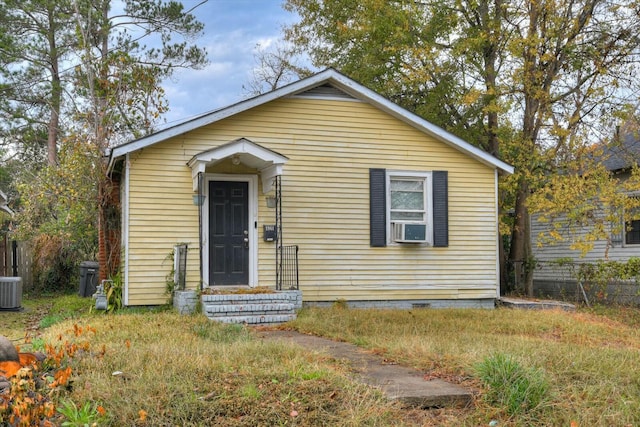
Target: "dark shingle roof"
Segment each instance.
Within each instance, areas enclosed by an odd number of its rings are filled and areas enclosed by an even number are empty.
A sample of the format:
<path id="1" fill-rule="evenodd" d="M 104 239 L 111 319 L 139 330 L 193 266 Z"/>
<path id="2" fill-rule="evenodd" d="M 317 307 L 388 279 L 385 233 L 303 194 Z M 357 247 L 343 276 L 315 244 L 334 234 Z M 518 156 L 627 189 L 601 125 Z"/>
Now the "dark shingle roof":
<path id="1" fill-rule="evenodd" d="M 611 171 L 618 171 L 631 168 L 632 166 L 640 163 L 640 135 L 636 129 L 626 131 L 606 146 L 602 154 L 603 164 Z"/>

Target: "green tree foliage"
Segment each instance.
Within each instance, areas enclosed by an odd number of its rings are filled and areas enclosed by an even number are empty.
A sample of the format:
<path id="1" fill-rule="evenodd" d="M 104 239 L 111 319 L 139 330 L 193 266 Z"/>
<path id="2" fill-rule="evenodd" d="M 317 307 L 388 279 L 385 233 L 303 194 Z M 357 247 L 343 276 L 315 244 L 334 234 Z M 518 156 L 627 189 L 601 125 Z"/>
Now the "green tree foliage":
<path id="1" fill-rule="evenodd" d="M 164 79 L 170 77 L 175 69 L 181 67 L 198 68 L 206 63 L 205 51 L 189 42 L 202 32 L 203 26 L 178 2 L 128 0 L 124 2 L 123 13 L 111 13 L 112 0 L 102 0 L 75 4 L 79 44 L 82 49 L 81 65 L 76 68 L 79 91 L 87 103 L 79 112 L 84 130 L 92 142 L 102 150 L 114 145 L 149 133 L 153 130 L 152 126 L 167 108 L 160 82 Z M 120 252 L 118 212 L 113 210 L 117 207 L 117 194 L 113 189 L 112 183 L 102 174 L 102 179 L 96 183 L 98 187 L 98 219 L 101 231 L 99 238 L 100 253 L 106 253 L 106 260 L 101 273 L 103 277 L 114 275 L 118 269 Z M 156 38 L 157 47 L 143 45 L 141 40 L 150 35 Z M 175 36 L 181 36 L 183 41 L 173 42 Z M 103 163 L 98 166 L 104 171 L 107 166 Z"/>
<path id="2" fill-rule="evenodd" d="M 284 8 L 299 15 L 300 21 L 285 29 L 287 40 L 308 52 L 315 67 L 333 66 L 403 106 L 514 165 L 517 173 L 501 182 L 501 204 L 516 213 L 503 224 L 509 226 L 511 237 L 509 258 L 521 267 L 531 256 L 530 214 L 545 197 L 530 199 L 530 195 L 547 189 L 549 177 L 555 175 L 560 166 L 565 179 L 568 171 L 582 175 L 582 180 L 598 179 L 602 188 L 610 184 L 611 176 L 605 173 L 583 174 L 589 166 L 585 147 L 609 136 L 617 111 L 623 110 L 639 93 L 635 76 L 640 28 L 636 4 L 631 1 L 586 0 L 578 1 L 555 0 L 506 2 L 499 0 L 392 1 L 366 0 L 355 2 L 344 0 L 287 0 Z M 562 167 L 565 162 L 580 163 L 580 167 Z M 575 193 L 576 200 L 586 200 L 586 195 Z M 525 281 L 530 293 L 531 278 L 529 274 Z"/>
<path id="3" fill-rule="evenodd" d="M 94 137 L 95 142 L 105 148 L 111 145 L 152 132 L 154 124 L 167 109 L 166 101 L 160 83 L 171 76 L 176 68 L 198 68 L 206 64 L 206 52 L 191 42 L 203 31 L 203 25 L 177 1 L 126 0 L 122 11 L 112 12 L 112 0 L 94 1 L 76 2 L 76 23 L 78 43 L 81 49 L 80 65 L 76 67 L 77 91 L 87 102 L 78 110 Z"/>
<path id="4" fill-rule="evenodd" d="M 0 113 L 5 117 L 0 128 L 0 135 L 5 144 L 11 143 L 13 149 L 24 159 L 46 156 L 49 164 L 54 165 L 57 160 L 57 146 L 64 89 L 65 85 L 61 68 L 62 63 L 69 55 L 74 43 L 70 1 L 66 0 L 55 1 L 49 0 L 5 0 L 0 5 L 0 107 Z"/>
<path id="5" fill-rule="evenodd" d="M 95 258 L 97 243 L 97 190 L 96 183 L 99 179 L 101 155 L 96 146 L 87 142 L 81 135 L 66 138 L 61 145 L 59 156 L 59 166 L 46 166 L 32 174 L 23 176 L 17 188 L 21 196 L 20 207 L 14 220 L 17 225 L 15 236 L 19 239 L 33 242 L 35 259 L 35 280 L 39 288 L 50 290 L 64 288 L 69 285 L 69 278 L 77 276 L 76 267 L 81 260 Z"/>
<path id="6" fill-rule="evenodd" d="M 477 80 L 477 76 L 470 73 L 471 69 L 461 69 L 462 62 L 454 50 L 459 50 L 448 36 L 458 29 L 457 23 L 460 19 L 447 2 L 390 2 L 374 0 L 355 2 L 340 0 L 288 0 L 285 9 L 300 14 L 301 21 L 284 30 L 287 40 L 308 52 L 314 66 L 319 67 L 332 66 L 387 97 L 391 100 L 466 139 L 477 140 L 483 125 L 479 113 L 483 109 L 478 97 L 470 92 Z"/>
<path id="7" fill-rule="evenodd" d="M 12 177 L 18 190 L 15 236 L 34 242 L 40 286 L 58 287 L 76 275 L 74 268 L 81 259 L 94 259 L 103 235 L 119 236 L 117 193 L 105 173 L 104 153 L 107 147 L 151 133 L 169 107 L 160 84 L 178 68 L 197 68 L 206 64 L 206 53 L 193 42 L 202 33 L 203 25 L 180 2 L 169 0 L 127 0 L 120 2 L 109 0 L 6 0 L 0 3 L 0 70 L 0 112 L 3 118 L 1 141 L 12 145 L 7 150 L 22 166 Z M 106 272 L 112 275 L 118 268 L 119 241 L 113 237 L 107 249 Z"/>

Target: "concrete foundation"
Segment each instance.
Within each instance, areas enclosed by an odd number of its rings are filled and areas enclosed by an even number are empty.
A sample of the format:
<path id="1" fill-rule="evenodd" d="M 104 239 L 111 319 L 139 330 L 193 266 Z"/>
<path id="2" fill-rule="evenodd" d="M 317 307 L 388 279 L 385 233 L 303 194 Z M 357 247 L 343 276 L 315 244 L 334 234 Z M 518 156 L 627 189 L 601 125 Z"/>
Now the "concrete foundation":
<path id="1" fill-rule="evenodd" d="M 344 301 L 347 307 L 351 308 L 370 309 L 411 309 L 413 310 L 423 308 L 470 308 L 495 309 L 496 299 L 481 299 L 479 300 L 386 300 Z M 304 301 L 304 307 L 330 307 L 336 304 L 342 304 L 342 301 L 338 300 L 336 301 L 322 302 Z"/>

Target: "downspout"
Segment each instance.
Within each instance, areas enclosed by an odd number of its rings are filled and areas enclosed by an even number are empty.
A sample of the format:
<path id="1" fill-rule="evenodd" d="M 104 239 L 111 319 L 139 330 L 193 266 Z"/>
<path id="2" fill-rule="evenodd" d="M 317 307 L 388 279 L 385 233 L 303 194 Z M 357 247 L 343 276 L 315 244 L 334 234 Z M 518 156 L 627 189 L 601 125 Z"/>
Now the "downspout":
<path id="1" fill-rule="evenodd" d="M 494 188 L 495 194 L 494 198 L 495 220 L 495 224 L 497 237 L 496 242 L 496 300 L 500 300 L 501 296 L 501 284 L 502 280 L 501 273 L 501 262 L 502 264 L 501 255 L 501 249 L 500 251 L 501 243 L 500 225 L 499 190 L 499 175 L 497 167 L 494 172 Z"/>
<path id="2" fill-rule="evenodd" d="M 282 266 L 283 257 L 282 250 L 283 243 L 282 236 L 282 212 L 281 189 L 281 179 L 280 175 L 276 175 L 274 178 L 275 189 L 276 207 L 275 211 L 276 231 L 276 290 L 282 290 L 282 275 L 283 271 Z"/>
<path id="3" fill-rule="evenodd" d="M 120 261 L 123 268 L 123 287 L 124 305 L 129 306 L 129 283 L 130 249 L 129 234 L 130 226 L 130 161 L 131 161 L 129 152 L 125 156 L 124 161 L 122 179 L 120 191 L 121 205 L 121 234 L 123 253 L 124 259 Z"/>

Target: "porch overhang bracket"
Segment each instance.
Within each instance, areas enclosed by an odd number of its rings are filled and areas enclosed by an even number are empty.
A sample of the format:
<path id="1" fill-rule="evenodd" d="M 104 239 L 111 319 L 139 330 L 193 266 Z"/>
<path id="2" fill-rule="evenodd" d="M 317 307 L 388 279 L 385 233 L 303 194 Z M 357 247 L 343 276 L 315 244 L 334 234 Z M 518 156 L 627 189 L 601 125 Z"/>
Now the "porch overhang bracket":
<path id="1" fill-rule="evenodd" d="M 263 193 L 265 194 L 270 192 L 273 188 L 273 184 L 275 176 L 282 176 L 283 166 L 282 164 L 275 164 L 266 167 L 260 170 L 261 179 L 262 181 Z"/>

